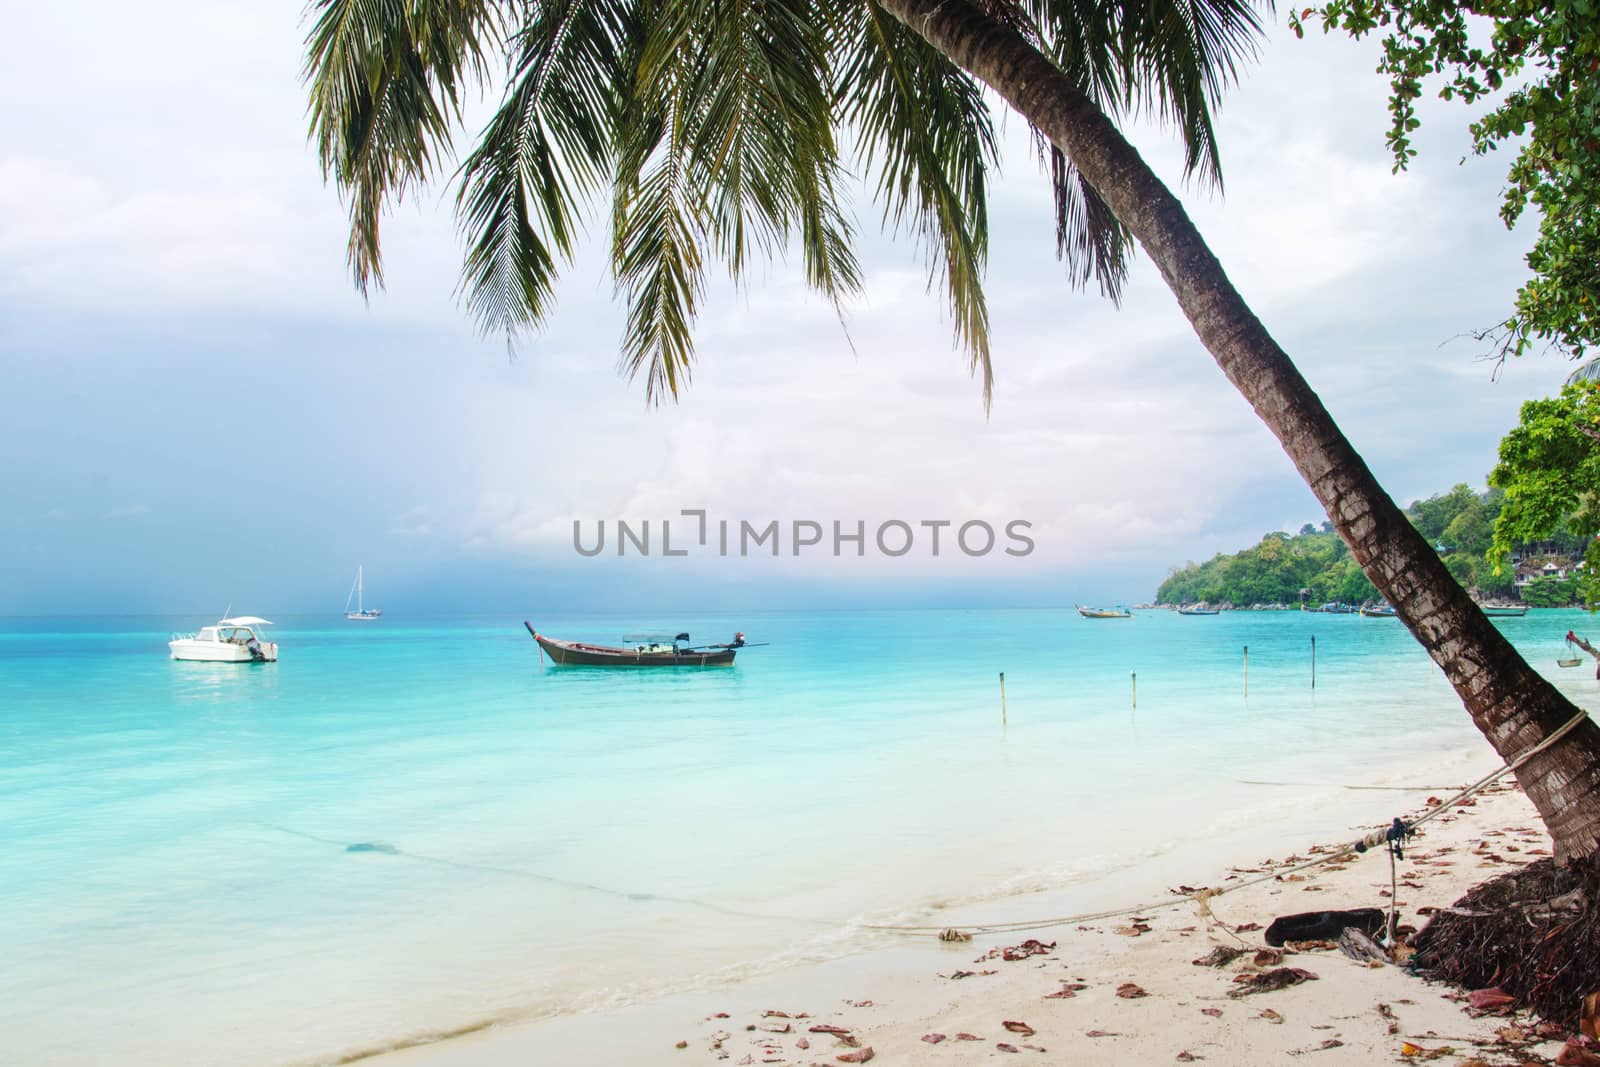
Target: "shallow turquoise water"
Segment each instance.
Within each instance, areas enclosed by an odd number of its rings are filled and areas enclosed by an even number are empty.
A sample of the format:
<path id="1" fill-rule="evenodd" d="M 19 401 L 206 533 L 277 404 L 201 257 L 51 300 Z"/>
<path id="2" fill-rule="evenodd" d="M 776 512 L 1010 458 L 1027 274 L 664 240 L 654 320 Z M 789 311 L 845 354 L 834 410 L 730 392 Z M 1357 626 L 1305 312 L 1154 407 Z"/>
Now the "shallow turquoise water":
<path id="1" fill-rule="evenodd" d="M 1279 833 L 1339 833 L 1350 823 L 1349 797 L 1322 787 L 1370 780 L 1436 753 L 1484 747 L 1439 672 L 1396 621 L 1277 612 L 1086 621 L 1069 611 L 905 611 L 650 619 L 540 618 L 542 631 L 607 641 L 630 629 L 688 629 L 704 642 L 745 630 L 753 643 L 731 670 L 620 672 L 550 668 L 515 619 L 279 619 L 280 663 L 267 665 L 176 664 L 165 657 L 169 630 L 196 628 L 201 619 L 0 620 L 0 1024 L 0 1061 L 23 1063 L 308 1063 L 490 1018 L 547 1015 L 857 949 L 873 942 L 856 924 L 1046 887 L 1092 886 L 1105 874 L 1269 819 Z M 1589 704 L 1600 690 L 1590 670 L 1555 670 L 1563 633 L 1592 623 L 1582 612 L 1538 612 L 1500 624 L 1533 662 Z M 1006 671 L 1007 722 L 1002 730 L 997 672 Z M 1297 782 L 1302 788 L 1245 786 L 1245 778 Z"/>

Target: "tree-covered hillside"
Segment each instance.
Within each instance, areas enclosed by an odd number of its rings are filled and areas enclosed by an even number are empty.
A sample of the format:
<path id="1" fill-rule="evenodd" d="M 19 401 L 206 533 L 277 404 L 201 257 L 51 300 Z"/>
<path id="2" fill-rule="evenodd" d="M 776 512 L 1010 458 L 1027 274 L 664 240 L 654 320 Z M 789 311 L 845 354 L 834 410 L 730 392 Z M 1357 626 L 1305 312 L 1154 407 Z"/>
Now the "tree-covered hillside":
<path id="1" fill-rule="evenodd" d="M 1331 601 L 1361 603 L 1381 599 L 1329 523 L 1319 529 L 1307 523 L 1296 536 L 1283 532 L 1268 532 L 1257 545 L 1230 555 L 1220 554 L 1203 563 L 1190 563 L 1174 572 L 1159 586 L 1157 603 L 1176 604 L 1204 601 L 1212 603 L 1298 605 L 1301 589 L 1309 590 L 1309 600 L 1316 605 Z M 1499 489 L 1479 494 L 1463 483 L 1446 493 L 1413 502 L 1405 512 L 1413 524 L 1439 552 L 1450 572 L 1466 587 L 1485 597 L 1515 597 L 1514 571 L 1507 565 L 1498 575 L 1486 558 L 1504 496 Z"/>

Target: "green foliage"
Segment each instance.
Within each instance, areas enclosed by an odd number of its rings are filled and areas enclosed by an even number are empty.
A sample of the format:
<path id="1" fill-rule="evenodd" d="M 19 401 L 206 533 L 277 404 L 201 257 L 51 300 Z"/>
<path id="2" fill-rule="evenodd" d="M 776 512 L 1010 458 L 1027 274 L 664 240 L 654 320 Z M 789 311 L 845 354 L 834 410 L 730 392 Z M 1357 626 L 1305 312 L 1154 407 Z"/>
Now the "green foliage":
<path id="1" fill-rule="evenodd" d="M 1600 574 L 1600 453 L 1600 382 L 1581 381 L 1566 385 L 1558 396 L 1524 403 L 1519 423 L 1500 443 L 1498 463 L 1490 475 L 1490 483 L 1504 491 L 1504 506 L 1495 522 L 1490 558 L 1502 567 L 1516 543 L 1550 540 L 1584 550 L 1586 577 Z M 1593 610 L 1600 602 L 1600 589 L 1592 576 L 1581 581 L 1581 596 Z"/>
<path id="2" fill-rule="evenodd" d="M 1573 577 L 1562 579 L 1551 577 L 1544 577 L 1533 580 L 1523 587 L 1522 598 L 1528 605 L 1536 607 L 1561 607 L 1570 606 L 1578 601 L 1580 580 Z"/>
<path id="3" fill-rule="evenodd" d="M 1158 589 L 1157 603 L 1189 603 L 1201 601 L 1238 604 L 1269 603 L 1298 604 L 1300 589 L 1308 588 L 1315 603 L 1347 599 L 1358 601 L 1377 597 L 1340 538 L 1332 533 L 1302 533 L 1293 537 L 1277 531 L 1265 536 L 1257 545 L 1232 555 L 1217 555 L 1202 565 L 1193 563 L 1173 573 Z"/>
<path id="4" fill-rule="evenodd" d="M 708 269 L 719 263 L 740 283 L 756 262 L 799 248 L 808 283 L 840 307 L 862 284 L 845 198 L 853 167 L 871 182 L 886 226 L 916 238 L 988 399 L 991 375 L 983 276 L 987 252 L 987 185 L 998 160 L 992 97 L 950 59 L 870 0 L 549 0 L 311 0 L 306 68 L 312 133 L 325 174 L 347 199 L 350 216 L 349 261 L 358 286 L 383 285 L 379 232 L 387 208 L 431 179 L 452 153 L 466 95 L 504 77 L 504 98 L 458 170 L 457 212 L 466 248 L 460 295 L 481 328 L 513 336 L 549 321 L 559 273 L 573 261 L 586 222 L 609 207 L 612 270 L 627 312 L 620 362 L 656 402 L 688 383 Z M 984 9 L 989 20 L 1021 33 L 1109 117 L 1154 116 L 1178 132 L 1190 175 L 1221 185 L 1212 110 L 1261 32 L 1251 0 L 1029 0 Z M 1073 285 L 1095 280 L 1114 299 L 1126 274 L 1132 236 L 1061 152 L 1040 138 L 1040 158 L 1052 181 L 1057 248 Z"/>
<path id="5" fill-rule="evenodd" d="M 1362 603 L 1381 599 L 1340 538 L 1332 532 L 1319 532 L 1308 522 L 1295 537 L 1281 532 L 1268 533 L 1256 546 L 1231 555 L 1219 555 L 1203 564 L 1191 563 L 1170 575 L 1157 591 L 1157 603 L 1189 603 L 1201 601 L 1246 605 L 1258 603 L 1298 604 L 1300 589 L 1308 589 L 1308 600 L 1316 606 L 1331 601 Z M 1514 578 L 1508 571 L 1499 574 L 1486 558 L 1506 494 L 1497 489 L 1481 494 L 1460 483 L 1445 493 L 1413 502 L 1406 512 L 1413 524 L 1436 547 L 1450 572 L 1465 588 L 1475 588 L 1487 596 L 1510 597 L 1516 594 Z"/>
<path id="6" fill-rule="evenodd" d="M 1290 15 L 1297 36 L 1311 17 L 1321 18 L 1325 32 L 1341 28 L 1356 38 L 1382 31 L 1384 51 L 1379 70 L 1391 79 L 1389 144 L 1398 171 L 1417 154 L 1411 139 L 1419 124 L 1415 106 L 1427 83 L 1436 84 L 1439 97 L 1471 105 L 1494 99 L 1470 128 L 1475 152 L 1481 156 L 1503 147 L 1515 149 L 1499 213 L 1509 228 L 1532 204 L 1539 217 L 1539 235 L 1526 260 L 1534 275 L 1517 294 L 1513 315 L 1484 335 L 1498 338 L 1501 354 L 1521 354 L 1540 341 L 1578 358 L 1600 340 L 1600 89 L 1600 21 L 1595 0 L 1332 0 Z"/>

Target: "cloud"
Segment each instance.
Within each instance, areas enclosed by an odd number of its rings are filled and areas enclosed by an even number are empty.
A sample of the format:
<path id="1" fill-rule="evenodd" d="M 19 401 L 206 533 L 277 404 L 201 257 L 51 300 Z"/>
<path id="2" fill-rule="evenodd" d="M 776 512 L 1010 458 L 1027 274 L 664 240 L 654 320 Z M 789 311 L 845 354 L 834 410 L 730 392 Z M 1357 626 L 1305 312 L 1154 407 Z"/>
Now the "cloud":
<path id="1" fill-rule="evenodd" d="M 389 290 L 363 303 L 345 275 L 345 217 L 305 141 L 300 9 L 292 5 L 193 2 L 142 10 L 108 3 L 36 9 L 38 49 L 18 50 L 0 74 L 0 92 L 44 103 L 14 114 L 0 156 L 0 444 L 9 458 L 0 487 L 16 505 L 0 523 L 0 550 L 33 559 L 32 602 L 55 606 L 51 582 L 109 583 L 122 555 L 91 522 L 52 537 L 47 523 L 138 507 L 150 585 L 203 603 L 218 582 L 260 581 L 262 593 L 319 602 L 346 587 L 355 561 L 386 573 L 386 589 L 451 587 L 431 575 L 496 577 L 542 565 L 627 596 L 641 573 L 611 564 L 574 571 L 571 520 L 668 518 L 692 506 L 735 520 L 1029 519 L 1039 548 L 1025 560 L 795 560 L 791 557 L 718 572 L 727 582 L 925 580 L 1053 589 L 1055 580 L 1144 582 L 1121 596 L 1145 596 L 1169 564 L 1232 548 L 1317 507 L 1278 445 L 1201 346 L 1148 259 L 1137 257 L 1121 307 L 1069 288 L 1056 257 L 1048 190 L 1021 122 L 1005 121 L 1006 166 L 992 184 L 989 291 L 996 390 L 988 413 L 920 249 L 880 234 L 866 179 L 857 188 L 866 290 L 839 313 L 805 287 L 797 257 L 759 267 L 743 289 L 714 281 L 699 325 L 693 388 L 658 410 L 615 371 L 622 320 L 597 232 L 566 276 L 553 320 L 509 354 L 501 338 L 479 338 L 452 297 L 462 252 L 443 186 L 403 204 L 385 221 Z M 1522 399 L 1551 390 L 1567 368 L 1548 360 L 1517 363 L 1495 384 L 1459 335 L 1500 315 L 1522 275 L 1526 234 L 1506 233 L 1495 216 L 1501 162 L 1461 159 L 1466 113 L 1430 105 L 1413 170 L 1393 176 L 1384 146 L 1385 86 L 1373 72 L 1373 45 L 1274 34 L 1219 115 L 1227 196 L 1185 184 L 1171 133 L 1143 122 L 1130 136 L 1182 198 L 1233 279 L 1395 495 L 1402 499 L 1481 477 Z M 269 525 L 272 563 L 243 578 L 208 546 L 218 524 Z"/>

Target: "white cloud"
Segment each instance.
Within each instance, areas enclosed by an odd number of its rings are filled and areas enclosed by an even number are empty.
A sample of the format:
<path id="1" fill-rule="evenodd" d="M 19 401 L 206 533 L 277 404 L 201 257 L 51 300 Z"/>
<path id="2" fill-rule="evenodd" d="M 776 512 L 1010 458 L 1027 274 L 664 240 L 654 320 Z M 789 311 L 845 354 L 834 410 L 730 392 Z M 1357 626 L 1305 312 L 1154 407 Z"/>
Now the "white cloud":
<path id="1" fill-rule="evenodd" d="M 39 49 L 17 50 L 0 75 L 0 92 L 44 104 L 17 112 L 0 156 L 0 300 L 49 325 L 47 342 L 1 341 L 0 360 L 24 369 L 8 401 L 16 449 L 34 449 L 40 484 L 82 481 L 95 464 L 72 452 L 76 440 L 142 454 L 111 475 L 119 499 L 143 499 L 176 539 L 204 536 L 196 502 L 224 493 L 217 455 L 171 445 L 242 423 L 263 439 L 241 511 L 266 498 L 302 523 L 306 558 L 331 556 L 315 539 L 340 537 L 370 514 L 361 536 L 470 556 L 570 560 L 571 518 L 662 518 L 696 505 L 732 519 L 1028 518 L 1040 547 L 1022 566 L 1041 573 L 1137 556 L 1151 572 L 1314 507 L 1275 442 L 1210 360 L 1147 259 L 1137 258 L 1122 309 L 1065 285 L 1044 181 L 1019 121 L 1007 120 L 1007 169 L 993 184 L 990 278 L 996 394 L 988 415 L 914 244 L 877 237 L 878 208 L 858 194 L 866 292 L 846 308 L 848 339 L 831 305 L 806 291 L 794 260 L 757 269 L 744 290 L 713 284 L 700 326 L 694 385 L 679 404 L 656 410 L 614 372 L 622 326 L 597 233 L 564 284 L 556 317 L 509 360 L 499 341 L 477 339 L 452 298 L 461 253 L 443 189 L 403 204 L 386 225 L 390 291 L 363 305 L 344 274 L 344 215 L 304 140 L 300 4 L 194 3 L 145 8 L 106 3 L 30 9 Z M 1383 144 L 1385 92 L 1367 45 L 1275 35 L 1221 111 L 1227 198 L 1186 187 L 1182 198 L 1236 282 L 1399 497 L 1480 477 L 1522 398 L 1551 388 L 1564 367 L 1519 363 L 1496 386 L 1451 336 L 1498 317 L 1521 274 L 1522 235 L 1504 233 L 1494 216 L 1501 160 L 1458 162 L 1464 111 L 1431 109 L 1423 156 L 1408 175 L 1392 176 Z M 1132 135 L 1160 173 L 1180 185 L 1181 160 L 1167 133 L 1140 126 Z"/>

